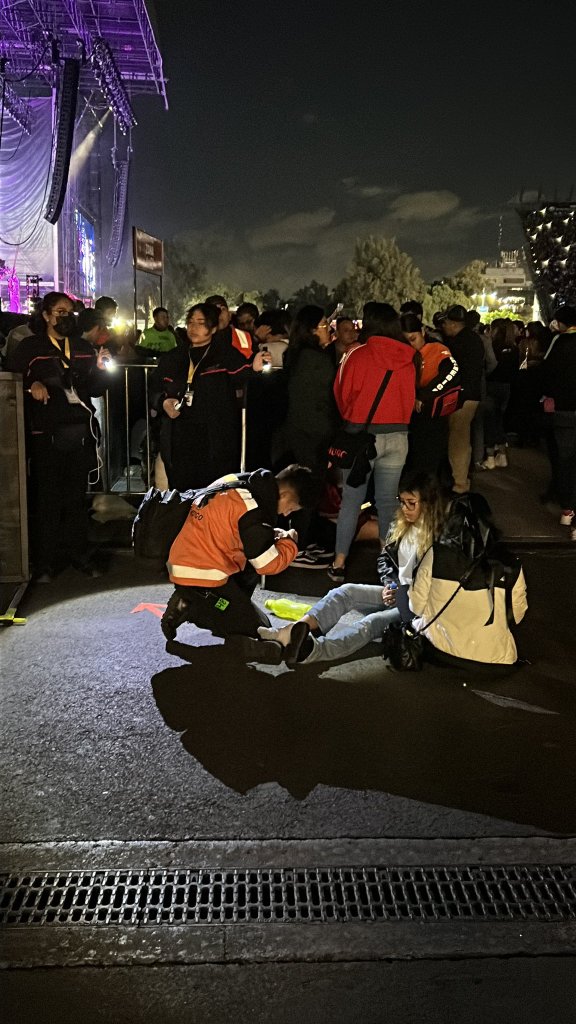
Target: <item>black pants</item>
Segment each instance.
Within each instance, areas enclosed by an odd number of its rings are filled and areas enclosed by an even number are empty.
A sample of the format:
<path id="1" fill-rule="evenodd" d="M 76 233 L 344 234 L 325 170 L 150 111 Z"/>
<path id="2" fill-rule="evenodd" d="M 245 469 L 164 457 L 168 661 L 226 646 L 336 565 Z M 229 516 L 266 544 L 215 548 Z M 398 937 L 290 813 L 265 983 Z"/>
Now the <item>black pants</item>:
<path id="1" fill-rule="evenodd" d="M 452 486 L 453 480 L 448 457 L 448 423 L 449 417 L 430 418 L 418 413 L 413 413 L 410 423 L 409 432 L 409 449 L 405 469 L 411 472 L 422 472 L 429 473 L 435 476 L 439 482 L 449 490 Z"/>
<path id="2" fill-rule="evenodd" d="M 252 600 L 251 596 L 256 583 L 257 577 L 253 570 L 249 569 L 243 573 L 236 574 L 220 587 L 207 588 L 176 585 L 175 590 L 188 604 L 190 609 L 187 618 L 200 628 L 208 629 L 216 636 L 242 635 L 256 638 L 258 626 L 270 626 L 270 621 Z"/>
<path id="3" fill-rule="evenodd" d="M 87 556 L 88 517 L 86 503 L 88 473 L 93 463 L 94 452 L 92 446 L 82 447 L 71 452 L 55 450 L 50 437 L 36 436 L 31 439 L 30 452 L 30 489 L 31 545 L 35 571 L 39 573 L 56 569 L 70 561 L 82 562 Z"/>

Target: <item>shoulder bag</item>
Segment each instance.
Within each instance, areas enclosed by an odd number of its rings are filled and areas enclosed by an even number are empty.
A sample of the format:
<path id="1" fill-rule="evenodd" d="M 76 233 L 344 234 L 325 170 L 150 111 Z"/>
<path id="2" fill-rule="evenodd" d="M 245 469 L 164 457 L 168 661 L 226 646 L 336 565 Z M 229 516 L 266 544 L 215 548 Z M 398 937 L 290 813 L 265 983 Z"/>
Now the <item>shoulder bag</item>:
<path id="1" fill-rule="evenodd" d="M 352 434 L 341 427 L 328 449 L 329 468 L 333 467 L 344 469 L 350 469 L 358 457 L 368 460 L 375 456 L 374 435 L 366 429 L 370 424 L 380 401 L 388 385 L 392 374 L 392 370 L 387 370 L 380 385 L 369 412 L 368 417 L 361 431 Z"/>

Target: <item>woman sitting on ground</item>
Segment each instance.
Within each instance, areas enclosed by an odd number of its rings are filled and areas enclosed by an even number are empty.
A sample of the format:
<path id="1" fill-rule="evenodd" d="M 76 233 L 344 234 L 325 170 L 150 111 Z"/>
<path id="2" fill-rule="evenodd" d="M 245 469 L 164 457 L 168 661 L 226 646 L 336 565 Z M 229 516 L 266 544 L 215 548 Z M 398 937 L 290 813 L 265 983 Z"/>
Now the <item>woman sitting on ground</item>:
<path id="1" fill-rule="evenodd" d="M 373 641 L 379 640 L 387 626 L 394 621 L 410 621 L 412 615 L 408 603 L 408 592 L 416 567 L 441 532 L 445 516 L 444 502 L 436 480 L 428 474 L 419 472 L 405 476 L 401 482 L 398 496 L 399 506 L 388 536 L 384 555 L 378 560 L 383 585 L 346 584 L 332 590 L 312 607 L 298 622 L 275 629 L 263 627 L 257 630 L 262 640 L 275 641 L 282 645 L 285 663 L 289 665 L 335 660 L 349 656 Z M 328 635 L 344 615 L 352 611 L 361 612 L 362 618 L 345 626 L 337 635 Z"/>
<path id="2" fill-rule="evenodd" d="M 428 642 L 425 655 L 426 660 L 461 668 L 471 667 L 476 664 L 513 666 L 517 661 L 517 649 L 509 624 L 519 624 L 527 610 L 526 584 L 520 561 L 496 543 L 490 544 L 491 560 L 478 559 L 465 550 L 467 544 L 454 543 L 455 537 L 462 537 L 463 512 L 477 518 L 484 534 L 490 534 L 496 542 L 499 534 L 492 522 L 489 506 L 481 495 L 471 494 L 452 502 L 444 532 L 426 553 L 418 567 L 409 595 L 413 629 L 421 632 Z M 462 501 L 468 504 L 469 510 L 462 506 Z"/>

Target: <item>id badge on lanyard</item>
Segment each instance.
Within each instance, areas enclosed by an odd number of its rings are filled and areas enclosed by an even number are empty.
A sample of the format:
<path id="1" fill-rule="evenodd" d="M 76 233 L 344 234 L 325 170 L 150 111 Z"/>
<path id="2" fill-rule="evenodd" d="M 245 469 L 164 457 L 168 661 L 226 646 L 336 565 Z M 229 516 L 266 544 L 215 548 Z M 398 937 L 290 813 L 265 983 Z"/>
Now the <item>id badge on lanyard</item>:
<path id="1" fill-rule="evenodd" d="M 71 357 L 70 342 L 67 336 L 64 340 L 64 352 L 61 348 L 57 341 L 49 335 L 51 342 L 57 350 L 61 363 L 68 371 L 71 367 Z M 76 389 L 72 386 L 63 389 L 67 400 L 69 404 L 82 404 L 81 400 L 77 393 Z"/>

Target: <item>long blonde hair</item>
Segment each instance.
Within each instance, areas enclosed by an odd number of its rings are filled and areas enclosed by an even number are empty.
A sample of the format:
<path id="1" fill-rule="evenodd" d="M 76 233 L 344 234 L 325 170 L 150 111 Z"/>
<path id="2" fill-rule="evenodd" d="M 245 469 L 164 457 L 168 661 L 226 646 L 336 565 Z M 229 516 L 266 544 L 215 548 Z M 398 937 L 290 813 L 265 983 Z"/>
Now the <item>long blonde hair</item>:
<path id="1" fill-rule="evenodd" d="M 417 547 L 417 557 L 419 561 L 428 549 L 439 536 L 446 516 L 446 503 L 442 495 L 436 478 L 426 473 L 419 471 L 406 474 L 401 480 L 399 486 L 399 493 L 410 493 L 419 496 L 421 504 L 419 518 L 413 523 L 408 523 L 404 517 L 401 506 L 398 509 L 387 538 L 387 543 L 400 542 L 409 530 L 414 530 Z"/>

